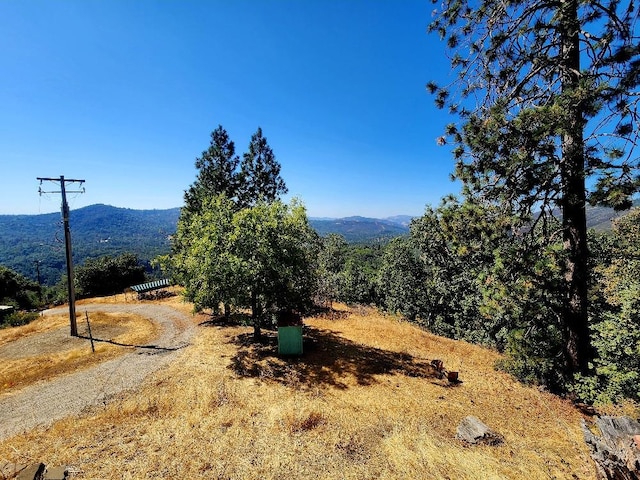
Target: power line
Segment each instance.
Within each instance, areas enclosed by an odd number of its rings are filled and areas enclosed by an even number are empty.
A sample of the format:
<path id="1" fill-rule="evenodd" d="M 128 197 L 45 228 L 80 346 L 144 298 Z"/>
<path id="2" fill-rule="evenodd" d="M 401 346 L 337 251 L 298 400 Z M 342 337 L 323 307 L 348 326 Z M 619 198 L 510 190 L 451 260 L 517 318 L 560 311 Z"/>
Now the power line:
<path id="1" fill-rule="evenodd" d="M 58 178 L 51 178 L 37 177 L 41 185 L 43 181 L 57 182 L 60 186 L 60 190 L 47 192 L 43 191 L 41 186 L 38 190 L 40 195 L 48 193 L 61 193 L 62 201 L 62 213 L 65 236 L 66 256 L 67 275 L 69 306 L 70 328 L 71 336 L 78 336 L 75 309 L 75 295 L 71 241 L 71 236 L 69 224 L 69 209 L 66 196 L 67 193 L 84 193 L 84 189 L 75 191 L 70 191 L 66 190 L 66 183 L 77 183 L 81 186 L 85 180 L 73 179 L 65 179 L 64 175 Z"/>

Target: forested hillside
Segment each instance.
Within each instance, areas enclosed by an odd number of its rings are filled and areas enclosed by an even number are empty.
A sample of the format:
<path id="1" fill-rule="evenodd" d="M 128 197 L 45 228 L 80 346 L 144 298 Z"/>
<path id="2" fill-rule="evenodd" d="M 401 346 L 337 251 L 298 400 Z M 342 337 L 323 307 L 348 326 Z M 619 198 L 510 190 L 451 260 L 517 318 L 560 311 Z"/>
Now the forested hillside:
<path id="1" fill-rule="evenodd" d="M 349 242 L 367 242 L 379 239 L 387 239 L 408 233 L 408 225 L 411 217 L 405 216 L 394 217 L 387 219 L 378 219 L 356 216 L 347 218 L 333 219 L 310 219 L 311 226 L 317 231 L 319 235 L 324 236 L 333 233 L 341 235 Z"/>
<path id="2" fill-rule="evenodd" d="M 114 256 L 126 252 L 132 252 L 138 255 L 141 261 L 147 262 L 159 254 L 166 253 L 169 248 L 169 238 L 175 231 L 179 209 L 157 210 L 135 210 L 102 205 L 94 205 L 71 211 L 70 216 L 74 263 L 81 264 L 88 258 L 94 258 L 106 255 Z M 0 215 L 0 264 L 8 267 L 32 279 L 36 279 L 39 267 L 40 279 L 43 284 L 52 285 L 59 280 L 65 269 L 65 255 L 64 236 L 60 213 L 37 215 Z"/>
<path id="3" fill-rule="evenodd" d="M 170 246 L 169 237 L 175 233 L 180 208 L 162 210 L 135 210 L 102 205 L 93 205 L 71 211 L 70 220 L 72 234 L 74 263 L 81 264 L 88 258 L 95 258 L 106 255 L 115 256 L 125 252 L 133 252 L 144 262 L 169 251 Z M 38 262 L 42 284 L 52 285 L 59 280 L 65 269 L 64 237 L 60 213 L 36 215 L 0 215 L 0 263 L 32 279 L 37 279 L 36 261 Z M 410 217 L 403 216 L 387 220 L 358 217 L 351 217 L 343 219 L 319 219 L 310 221 L 313 228 L 322 236 L 332 233 L 342 234 L 348 242 L 368 242 L 380 239 L 387 239 L 408 233 L 407 223 Z"/>
<path id="4" fill-rule="evenodd" d="M 156 256 L 169 252 L 169 237 L 175 232 L 180 209 L 176 208 L 164 210 L 135 210 L 99 204 L 73 210 L 70 217 L 73 245 L 74 263 L 83 263 L 85 259 L 131 252 L 137 255 L 143 262 L 147 262 Z M 52 285 L 59 280 L 65 269 L 64 250 L 64 238 L 60 213 L 35 215 L 0 215 L 0 263 L 32 279 L 37 280 L 36 262 L 39 262 L 40 276 L 43 284 Z M 367 218 L 358 216 L 336 219 L 310 219 L 311 226 L 323 237 L 333 233 L 343 236 L 348 243 L 373 242 L 408 234 L 411 216 L 401 215 L 384 219 Z M 587 207 L 589 227 L 601 231 L 611 230 L 611 220 L 621 215 L 606 207 Z M 640 205 L 640 200 L 635 200 L 634 206 Z"/>

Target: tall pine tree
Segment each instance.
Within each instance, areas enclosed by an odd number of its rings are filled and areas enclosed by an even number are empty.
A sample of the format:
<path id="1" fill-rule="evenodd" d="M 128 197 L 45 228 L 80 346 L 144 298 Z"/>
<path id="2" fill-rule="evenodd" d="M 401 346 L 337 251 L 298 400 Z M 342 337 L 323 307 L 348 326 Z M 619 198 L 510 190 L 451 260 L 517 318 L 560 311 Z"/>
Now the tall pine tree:
<path id="1" fill-rule="evenodd" d="M 262 133 L 262 129 L 258 128 L 256 133 L 252 135 L 247 152 L 243 155 L 243 159 L 240 168 L 240 180 L 239 203 L 241 208 L 253 206 L 259 201 L 271 202 L 280 198 L 280 194 L 285 194 L 288 190 L 280 174 L 281 167 Z"/>
<path id="2" fill-rule="evenodd" d="M 451 64 L 457 75 L 452 84 L 443 86 L 431 82 L 426 86 L 436 97 L 436 105 L 458 116 L 459 121 L 448 125 L 440 143 L 455 142 L 456 176 L 464 182 L 466 194 L 502 204 L 528 218 L 544 219 L 558 208 L 561 213 L 564 250 L 563 325 L 566 374 L 587 370 L 592 353 L 587 322 L 588 249 L 585 209 L 587 201 L 623 208 L 630 206 L 630 197 L 640 189 L 638 157 L 633 155 L 639 128 L 640 43 L 636 26 L 638 14 L 633 1 L 605 0 L 516 0 L 507 2 L 458 0 L 442 0 L 429 29 L 439 33 L 451 52 Z"/>
<path id="3" fill-rule="evenodd" d="M 186 212 L 194 213 L 201 210 L 204 200 L 212 196 L 221 194 L 232 200 L 237 198 L 239 186 L 239 176 L 237 169 L 239 162 L 239 158 L 235 153 L 235 145 L 224 128 L 220 124 L 211 134 L 211 138 L 209 148 L 202 152 L 201 156 L 196 159 L 195 165 L 198 170 L 197 179 L 184 194 Z"/>

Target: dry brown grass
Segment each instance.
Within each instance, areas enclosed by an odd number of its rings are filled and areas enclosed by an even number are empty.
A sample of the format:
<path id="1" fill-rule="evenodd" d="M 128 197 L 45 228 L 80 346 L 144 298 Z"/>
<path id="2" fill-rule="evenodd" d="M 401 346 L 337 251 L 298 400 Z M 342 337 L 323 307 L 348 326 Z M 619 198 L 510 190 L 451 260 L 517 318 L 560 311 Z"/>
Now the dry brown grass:
<path id="1" fill-rule="evenodd" d="M 210 478 L 271 479 L 282 478 L 347 479 L 366 478 L 403 479 L 593 478 L 592 466 L 580 432 L 580 415 L 569 403 L 551 395 L 520 384 L 492 368 L 497 354 L 482 348 L 433 336 L 411 325 L 372 311 L 359 311 L 336 318 L 307 318 L 306 353 L 300 358 L 285 359 L 277 357 L 273 334 L 261 345 L 251 344 L 249 328 L 219 324 L 203 326 L 193 345 L 183 351 L 171 367 L 154 375 L 139 393 L 121 397 L 105 407 L 55 423 L 51 428 L 16 436 L 0 444 L 0 460 L 24 464 L 39 461 L 54 465 L 73 465 L 78 478 Z M 454 438 L 456 426 L 465 415 L 475 415 L 506 437 L 504 444 L 496 447 L 467 447 Z M 442 358 L 447 368 L 460 371 L 461 384 L 453 386 L 435 376 L 429 361 Z"/>
<path id="2" fill-rule="evenodd" d="M 186 314 L 193 314 L 193 304 L 184 301 L 182 294 L 183 288 L 178 286 L 173 286 L 162 289 L 174 295 L 166 298 L 151 301 L 147 300 L 138 300 L 136 293 L 125 293 L 108 296 L 92 298 L 77 301 L 78 309 L 84 304 L 142 304 L 149 303 L 167 305 Z"/>
<path id="3" fill-rule="evenodd" d="M 89 339 L 69 336 L 68 314 L 42 316 L 26 326 L 0 330 L 0 393 L 24 386 L 43 379 L 47 379 L 84 368 L 125 353 L 131 350 L 109 343 L 95 342 L 95 353 L 92 352 Z M 157 328 L 153 322 L 138 315 L 96 312 L 89 314 L 93 338 L 113 341 L 127 345 L 137 345 L 146 343 L 157 335 Z M 85 315 L 77 313 L 78 335 L 88 336 Z"/>

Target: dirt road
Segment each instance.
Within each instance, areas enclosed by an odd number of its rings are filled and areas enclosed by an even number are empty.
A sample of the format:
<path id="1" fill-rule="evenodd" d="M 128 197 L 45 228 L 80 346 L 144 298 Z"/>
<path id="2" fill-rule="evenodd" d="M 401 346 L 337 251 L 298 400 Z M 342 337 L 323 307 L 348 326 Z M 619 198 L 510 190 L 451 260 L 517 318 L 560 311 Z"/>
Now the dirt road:
<path id="1" fill-rule="evenodd" d="M 89 368 L 49 380 L 42 381 L 19 390 L 0 396 L 0 441 L 23 431 L 27 431 L 39 426 L 46 426 L 57 420 L 80 412 L 89 406 L 105 404 L 115 395 L 123 391 L 136 388 L 148 375 L 170 362 L 181 349 L 188 345 L 195 331 L 194 323 L 192 318 L 167 306 L 150 304 L 97 304 L 82 306 L 82 310 L 115 313 L 134 313 L 150 319 L 157 323 L 162 331 L 160 335 L 152 344 L 153 348 L 138 348 L 134 351 Z M 60 313 L 61 309 L 45 311 L 44 314 Z"/>

